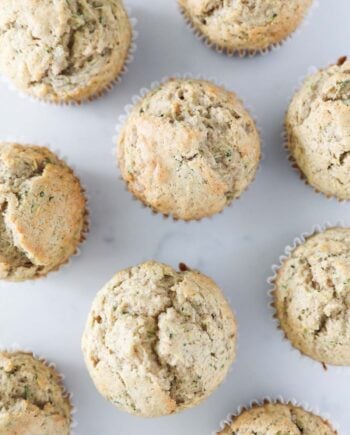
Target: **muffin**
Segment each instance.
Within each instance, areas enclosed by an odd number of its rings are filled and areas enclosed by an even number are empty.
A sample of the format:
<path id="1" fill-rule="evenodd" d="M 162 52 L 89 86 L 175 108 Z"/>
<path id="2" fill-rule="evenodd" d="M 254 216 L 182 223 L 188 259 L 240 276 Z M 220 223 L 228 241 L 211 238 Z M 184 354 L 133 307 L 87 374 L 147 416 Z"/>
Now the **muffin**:
<path id="1" fill-rule="evenodd" d="M 68 261 L 69 257 L 76 252 L 78 244 L 84 237 L 87 216 L 86 201 L 82 187 L 70 168 L 53 153 L 44 147 L 0 142 L 0 279 L 17 281 L 41 277 Z"/>
<path id="2" fill-rule="evenodd" d="M 178 412 L 197 405 L 209 396 L 224 379 L 235 357 L 236 325 L 233 313 L 217 285 L 209 278 L 196 271 L 183 268 L 179 273 L 169 266 L 153 261 L 149 261 L 117 273 L 96 296 L 91 309 L 83 336 L 82 347 L 87 367 L 98 391 L 118 408 L 132 414 L 147 417 L 155 417 Z"/>
<path id="3" fill-rule="evenodd" d="M 58 103 L 79 102 L 99 95 L 121 74 L 128 55 L 132 34 L 130 22 L 121 0 L 28 0 L 24 1 L 2 0 L 0 15 L 0 72 L 12 82 L 19 89 L 25 93 L 37 98 Z"/>
<path id="4" fill-rule="evenodd" d="M 284 261 L 277 273 L 273 295 L 277 318 L 286 336 L 296 348 L 306 355 L 325 364 L 350 366 L 350 228 L 334 227 L 320 233 L 316 233 L 294 249 Z"/>
<path id="5" fill-rule="evenodd" d="M 170 79 L 149 93 L 134 107 L 121 131 L 118 142 L 118 159 L 122 175 L 133 195 L 155 211 L 181 220 L 196 220 L 220 212 L 233 200 L 239 197 L 252 181 L 258 168 L 260 157 L 260 140 L 254 122 L 235 94 L 204 80 L 184 79 Z"/>
<path id="6" fill-rule="evenodd" d="M 191 24 L 206 40 L 217 48 L 232 54 L 236 52 L 253 54 L 267 49 L 274 45 L 279 44 L 295 31 L 302 21 L 312 3 L 312 0 L 248 0 L 224 0 L 179 0 L 180 6 L 186 18 Z"/>
<path id="7" fill-rule="evenodd" d="M 349 133 L 350 117 L 350 62 L 344 57 L 339 59 L 338 63 L 316 73 L 306 79 L 301 88 L 295 95 L 289 107 L 286 118 L 287 144 L 291 156 L 307 181 L 315 190 L 323 193 L 328 197 L 333 196 L 341 200 L 350 200 L 350 137 Z"/>
<path id="8" fill-rule="evenodd" d="M 337 433 L 330 425 L 329 423 L 318 416 L 306 411 L 299 407 L 291 404 L 275 403 L 270 403 L 266 402 L 262 405 L 256 405 L 249 409 L 245 409 L 241 414 L 233 418 L 221 431 L 217 432 L 220 435 L 253 435 L 257 434 L 268 435 L 300 435 L 301 433 L 305 435 L 336 435 Z"/>
<path id="9" fill-rule="evenodd" d="M 0 433 L 6 435 L 70 435 L 71 417 L 71 406 L 70 401 L 61 384 L 61 379 L 56 370 L 42 361 L 37 359 L 31 353 L 17 352 L 0 352 Z"/>

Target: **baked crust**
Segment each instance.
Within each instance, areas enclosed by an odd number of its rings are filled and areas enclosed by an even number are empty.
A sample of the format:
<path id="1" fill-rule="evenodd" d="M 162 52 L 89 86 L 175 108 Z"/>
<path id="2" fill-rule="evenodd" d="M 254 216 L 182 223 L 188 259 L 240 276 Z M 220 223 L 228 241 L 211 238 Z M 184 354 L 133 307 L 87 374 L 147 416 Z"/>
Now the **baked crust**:
<path id="1" fill-rule="evenodd" d="M 34 146 L 9 143 L 0 143 L 0 279 L 17 281 L 45 276 L 48 272 L 55 270 L 68 261 L 69 257 L 75 253 L 79 244 L 83 240 L 87 226 L 87 218 L 86 199 L 79 181 L 68 166 L 47 148 Z"/>
<path id="2" fill-rule="evenodd" d="M 15 2 L 11 0 L 4 0 L 1 5 L 0 18 L 0 71 L 22 91 L 34 97 L 58 103 L 80 102 L 99 95 L 117 78 L 122 71 L 130 48 L 132 31 L 128 17 L 121 0 L 26 0 L 22 2 Z"/>
<path id="3" fill-rule="evenodd" d="M 294 96 L 290 104 L 286 117 L 287 145 L 292 158 L 308 182 L 315 190 L 323 193 L 328 197 L 333 196 L 340 200 L 350 200 L 350 137 L 349 133 L 350 117 L 350 61 L 345 58 L 341 58 L 338 63 L 316 73 L 306 79 L 300 89 Z"/>
<path id="4" fill-rule="evenodd" d="M 96 387 L 101 394 L 119 408 L 132 414 L 148 417 L 152 417 L 170 414 L 195 406 L 209 396 L 225 378 L 235 357 L 236 323 L 229 305 L 216 285 L 211 279 L 196 271 L 189 270 L 177 272 L 169 266 L 153 261 L 149 261 L 138 266 L 124 270 L 116 274 L 97 295 L 92 305 L 82 340 L 82 347 L 87 367 Z"/>
<path id="5" fill-rule="evenodd" d="M 196 220 L 221 212 L 224 208 L 245 191 L 254 178 L 259 164 L 260 156 L 260 139 L 254 122 L 234 93 L 225 90 L 205 80 L 171 79 L 150 92 L 134 107 L 120 133 L 117 150 L 120 169 L 123 177 L 134 196 L 157 212 L 184 220 Z"/>
<path id="6" fill-rule="evenodd" d="M 232 422 L 228 423 L 221 431 L 217 432 L 218 435 L 252 435 L 256 434 L 273 435 L 279 434 L 298 435 L 302 434 L 307 435 L 337 435 L 337 433 L 330 425 L 327 421 L 316 415 L 290 403 L 285 404 L 281 403 L 270 403 L 266 401 L 261 405 L 255 405 L 251 408 L 245 409 L 237 416 L 233 417 Z"/>
<path id="7" fill-rule="evenodd" d="M 277 273 L 274 294 L 274 304 L 278 321 L 287 338 L 291 341 L 293 345 L 303 353 L 324 364 L 350 366 L 350 312 L 349 308 L 350 294 L 350 228 L 335 227 L 309 237 L 304 243 L 296 247 L 285 260 Z"/>
<path id="8" fill-rule="evenodd" d="M 36 435 L 40 434 L 61 435 L 69 435 L 70 431 L 72 407 L 69 398 L 63 389 L 60 377 L 54 368 L 39 360 L 29 353 L 19 352 L 0 352 L 0 433 L 10 435 Z"/>
<path id="9" fill-rule="evenodd" d="M 185 15 L 196 29 L 211 43 L 220 49 L 224 49 L 229 52 L 256 52 L 263 51 L 283 41 L 298 28 L 313 1 L 311 0 L 264 0 L 260 1 L 252 0 L 248 1 L 242 0 L 178 0 Z"/>

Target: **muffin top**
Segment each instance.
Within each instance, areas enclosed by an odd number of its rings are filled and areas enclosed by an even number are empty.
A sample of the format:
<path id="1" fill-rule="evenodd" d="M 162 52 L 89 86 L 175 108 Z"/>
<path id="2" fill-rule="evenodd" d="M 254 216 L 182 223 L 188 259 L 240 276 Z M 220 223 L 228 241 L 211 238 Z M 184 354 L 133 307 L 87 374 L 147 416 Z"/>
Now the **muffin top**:
<path id="1" fill-rule="evenodd" d="M 323 363 L 338 365 L 350 365 L 350 229 L 335 227 L 309 237 L 306 242 L 294 249 L 285 261 L 278 272 L 275 285 L 274 300 L 279 322 L 287 337 L 291 340 L 292 344 L 305 354 Z"/>
<path id="2" fill-rule="evenodd" d="M 211 279 L 196 271 L 189 270 L 177 272 L 169 266 L 152 261 L 121 271 L 99 292 L 93 303 L 83 337 L 82 345 L 88 370 L 99 392 L 119 408 L 133 414 L 148 417 L 160 416 L 180 411 L 193 406 L 205 399 L 224 379 L 235 357 L 236 325 L 233 314 L 221 291 Z"/>
<path id="3" fill-rule="evenodd" d="M 0 71 L 12 81 L 19 88 L 32 96 L 57 102 L 81 101 L 101 92 L 120 72 L 126 59 L 131 39 L 131 26 L 121 0 L 29 0 L 23 1 L 3 0 L 1 5 L 0 20 Z"/>
<path id="4" fill-rule="evenodd" d="M 182 79 L 171 79 L 150 92 L 133 108 L 119 136 L 118 157 L 122 175 L 126 181 L 130 190 L 136 197 L 155 210 L 165 215 L 171 215 L 175 218 L 186 220 L 199 219 L 219 212 L 234 199 L 239 197 L 254 178 L 260 160 L 260 139 L 254 123 L 235 94 L 204 80 Z"/>
<path id="5" fill-rule="evenodd" d="M 338 63 L 316 73 L 306 79 L 301 88 L 295 95 L 290 105 L 286 118 L 286 127 L 288 135 L 288 147 L 299 168 L 313 187 L 329 196 L 334 196 L 340 199 L 350 199 L 350 135 L 349 131 L 350 119 L 350 62 L 345 58 L 341 58 Z"/>
<path id="6" fill-rule="evenodd" d="M 187 16 L 195 27 L 211 42 L 219 47 L 233 52 L 238 50 L 253 52 L 265 49 L 282 41 L 297 28 L 313 1 L 311 0 L 226 0 L 179 0 L 180 5 Z"/>
<path id="7" fill-rule="evenodd" d="M 21 352 L 0 352 L 0 433 L 9 435 L 16 434 L 36 435 L 40 434 L 61 435 L 66 435 L 70 434 L 71 416 L 71 404 L 61 385 L 61 379 L 55 370 L 36 358 L 32 354 Z"/>
<path id="8" fill-rule="evenodd" d="M 31 279 L 45 275 L 66 261 L 76 250 L 79 243 L 83 238 L 86 222 L 86 201 L 79 181 L 74 175 L 69 167 L 47 148 L 9 143 L 0 143 L 0 279 L 17 280 Z"/>
<path id="9" fill-rule="evenodd" d="M 291 404 L 269 403 L 263 405 L 254 407 L 243 411 L 239 416 L 234 418 L 232 422 L 226 425 L 224 429 L 217 433 L 220 435 L 299 435 L 302 433 L 304 435 L 336 435 L 336 431 L 332 429 L 328 422 L 323 420 L 322 418 L 304 410 Z"/>

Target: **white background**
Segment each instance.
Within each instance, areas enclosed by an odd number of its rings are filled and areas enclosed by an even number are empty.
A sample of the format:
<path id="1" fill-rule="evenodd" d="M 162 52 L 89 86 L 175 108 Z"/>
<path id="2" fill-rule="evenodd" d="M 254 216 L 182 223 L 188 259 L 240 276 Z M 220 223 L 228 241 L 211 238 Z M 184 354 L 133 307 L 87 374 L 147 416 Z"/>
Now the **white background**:
<path id="1" fill-rule="evenodd" d="M 228 413 L 256 398 L 283 396 L 286 400 L 294 398 L 328 415 L 340 426 L 342 434 L 350 434 L 349 392 L 350 388 L 350 369 L 323 368 L 292 349 L 276 330 L 268 305 L 266 278 L 271 274 L 271 266 L 294 237 L 320 223 L 341 221 L 350 225 L 350 205 L 328 200 L 303 184 L 290 166 L 282 145 L 283 117 L 291 94 L 310 66 L 322 67 L 334 62 L 349 49 L 350 31 L 350 4 L 348 0 L 321 1 L 301 29 L 280 50 L 250 59 L 228 58 L 209 49 L 194 37 L 186 26 L 174 0 L 129 0 L 128 4 L 139 22 L 138 50 L 127 74 L 112 92 L 96 101 L 79 107 L 58 107 L 31 102 L 0 84 L 0 138 L 47 144 L 68 158 L 89 191 L 92 224 L 90 233 L 78 256 L 69 265 L 41 280 L 31 283 L 0 283 L 0 347 L 17 343 L 53 361 L 66 376 L 66 386 L 74 395 L 78 435 L 174 434 L 203 435 L 215 430 Z M 213 277 L 222 288 L 237 314 L 239 329 L 238 357 L 225 383 L 202 405 L 178 415 L 148 420 L 137 418 L 118 411 L 97 393 L 86 371 L 80 349 L 80 339 L 89 308 L 97 290 L 117 271 L 151 258 L 176 265 L 182 261 Z M 265 156 L 255 182 L 242 198 L 221 214 L 198 223 L 179 223 L 156 216 L 130 197 L 118 175 L 111 152 L 115 124 L 124 107 L 138 90 L 154 81 L 178 72 L 200 74 L 214 78 L 242 96 L 257 118 L 262 134 Z"/>

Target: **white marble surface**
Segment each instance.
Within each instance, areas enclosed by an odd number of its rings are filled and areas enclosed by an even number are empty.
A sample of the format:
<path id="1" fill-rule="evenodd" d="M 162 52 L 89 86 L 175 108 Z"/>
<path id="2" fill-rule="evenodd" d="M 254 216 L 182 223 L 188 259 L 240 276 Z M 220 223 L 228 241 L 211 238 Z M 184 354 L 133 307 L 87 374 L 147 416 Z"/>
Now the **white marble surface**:
<path id="1" fill-rule="evenodd" d="M 7 346 L 15 342 L 57 363 L 59 370 L 66 374 L 66 386 L 74 395 L 74 403 L 78 409 L 76 435 L 182 434 L 187 435 L 210 434 L 228 413 L 256 398 L 283 396 L 286 400 L 294 398 L 329 415 L 340 426 L 342 434 L 350 434 L 349 392 L 350 388 L 350 369 L 329 369 L 326 373 L 321 366 L 293 351 L 276 330 L 268 306 L 266 278 L 271 274 L 271 266 L 295 236 L 312 228 L 314 224 L 340 220 L 350 225 L 350 204 L 341 204 L 317 194 L 301 182 L 288 163 L 281 139 L 283 118 L 289 98 L 299 79 L 312 66 L 325 66 L 348 52 L 350 36 L 350 4 L 348 0 L 322 1 L 299 32 L 277 52 L 251 59 L 227 58 L 210 50 L 197 40 L 186 27 L 174 0 L 128 0 L 139 23 L 138 51 L 128 73 L 120 85 L 105 97 L 80 107 L 58 107 L 39 104 L 20 97 L 0 83 L 0 139 L 8 138 L 48 145 L 56 149 L 74 165 L 89 193 L 92 224 L 90 233 L 79 257 L 74 258 L 70 265 L 40 281 L 20 284 L 0 283 L 0 346 Z M 239 321 L 239 341 L 238 358 L 225 383 L 201 406 L 171 417 L 149 420 L 139 419 L 118 411 L 98 395 L 85 369 L 80 349 L 80 338 L 89 307 L 97 290 L 118 270 L 150 258 L 176 265 L 181 261 L 200 269 L 218 282 L 231 302 Z M 175 72 L 190 72 L 213 77 L 241 95 L 257 117 L 263 136 L 265 157 L 255 182 L 241 200 L 216 217 L 197 223 L 179 223 L 156 216 L 130 198 L 118 176 L 111 154 L 114 126 L 125 105 L 140 88 Z"/>

